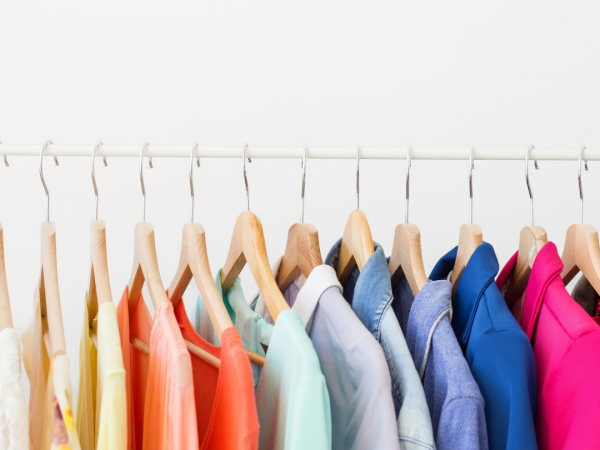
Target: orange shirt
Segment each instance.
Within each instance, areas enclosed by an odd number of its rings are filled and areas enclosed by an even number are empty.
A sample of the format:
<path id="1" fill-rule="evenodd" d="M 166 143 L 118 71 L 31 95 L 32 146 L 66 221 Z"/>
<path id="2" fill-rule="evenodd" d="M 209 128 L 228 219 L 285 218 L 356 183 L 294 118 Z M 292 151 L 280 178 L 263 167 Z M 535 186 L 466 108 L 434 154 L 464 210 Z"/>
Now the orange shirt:
<path id="1" fill-rule="evenodd" d="M 223 331 L 221 347 L 213 346 L 198 335 L 188 318 L 183 301 L 180 301 L 174 313 L 184 338 L 204 350 L 220 359 L 220 370 L 194 355 L 191 354 L 198 436 L 202 444 L 201 449 L 212 450 L 250 450 L 258 448 L 259 427 L 250 362 L 243 348 L 240 336 L 234 326 Z"/>
<path id="2" fill-rule="evenodd" d="M 149 346 L 153 322 L 144 300 L 141 294 L 134 311 L 130 317 L 128 305 L 128 287 L 126 287 L 117 308 L 117 315 L 124 366 L 126 373 L 127 410 L 128 430 L 128 450 L 143 450 L 143 442 L 144 411 L 146 390 L 149 368 L 149 356 L 140 351 L 130 344 L 130 333 Z"/>

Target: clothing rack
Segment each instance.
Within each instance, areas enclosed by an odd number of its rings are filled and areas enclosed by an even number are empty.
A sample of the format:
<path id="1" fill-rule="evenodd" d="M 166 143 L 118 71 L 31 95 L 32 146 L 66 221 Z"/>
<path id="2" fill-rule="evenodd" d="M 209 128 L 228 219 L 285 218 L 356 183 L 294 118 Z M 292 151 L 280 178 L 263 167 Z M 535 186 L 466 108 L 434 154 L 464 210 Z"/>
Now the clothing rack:
<path id="1" fill-rule="evenodd" d="M 271 158 L 302 159 L 305 147 L 258 147 L 248 146 L 246 152 L 247 158 Z M 469 160 L 470 149 L 411 149 L 411 160 Z M 525 160 L 526 147 L 519 149 L 473 149 L 473 160 Z M 358 147 L 336 148 L 306 147 L 306 157 L 310 159 L 356 159 Z M 45 156 L 67 157 L 76 156 L 90 157 L 96 143 L 91 143 L 86 145 L 71 145 L 49 144 L 46 149 Z M 531 149 L 530 159 L 541 160 L 575 161 L 579 159 L 580 148 L 575 147 L 571 149 L 555 150 Z M 235 147 L 210 147 L 198 146 L 194 156 L 202 158 L 242 158 L 242 145 Z M 360 159 L 406 159 L 408 148 L 360 148 Z M 172 146 L 148 145 L 144 155 L 148 157 L 190 157 L 190 152 L 194 144 L 184 146 Z M 95 156 L 106 157 L 139 157 L 143 142 L 138 145 L 121 146 L 115 145 L 99 145 Z M 0 144 L 0 155 L 9 156 L 39 156 L 43 143 L 32 145 Z M 600 161 L 600 149 L 584 149 L 583 160 Z"/>

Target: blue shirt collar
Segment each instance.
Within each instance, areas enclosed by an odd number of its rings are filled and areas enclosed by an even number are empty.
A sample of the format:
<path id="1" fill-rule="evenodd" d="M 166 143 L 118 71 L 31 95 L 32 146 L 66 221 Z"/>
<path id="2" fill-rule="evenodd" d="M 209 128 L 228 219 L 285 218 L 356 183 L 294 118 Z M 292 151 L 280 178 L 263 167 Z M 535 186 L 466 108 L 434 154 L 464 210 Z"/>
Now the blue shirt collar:
<path id="1" fill-rule="evenodd" d="M 459 283 L 453 305 L 452 326 L 459 342 L 464 349 L 468 342 L 473 322 L 481 297 L 489 285 L 493 283 L 499 270 L 499 264 L 493 248 L 489 243 L 484 242 L 475 251 L 468 262 Z M 458 247 L 455 247 L 438 261 L 430 275 L 430 280 L 445 280 L 454 267 Z"/>
<path id="2" fill-rule="evenodd" d="M 343 289 L 343 295 L 361 321 L 379 342 L 381 321 L 384 313 L 391 303 L 392 299 L 391 281 L 387 261 L 381 246 L 374 241 L 375 251 L 363 266 L 362 273 L 356 266 L 353 270 Z M 341 246 L 341 238 L 333 245 L 324 262 L 336 269 Z"/>

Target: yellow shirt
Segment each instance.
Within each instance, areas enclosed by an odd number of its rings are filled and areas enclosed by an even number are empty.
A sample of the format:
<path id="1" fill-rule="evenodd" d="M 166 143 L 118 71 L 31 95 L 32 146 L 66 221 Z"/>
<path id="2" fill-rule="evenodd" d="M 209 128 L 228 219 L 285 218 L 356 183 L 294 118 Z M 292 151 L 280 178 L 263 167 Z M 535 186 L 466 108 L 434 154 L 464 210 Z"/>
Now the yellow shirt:
<path id="1" fill-rule="evenodd" d="M 98 316 L 94 321 L 94 328 L 97 329 L 98 345 L 97 350 L 90 337 L 89 320 L 86 300 L 85 305 L 85 319 L 80 347 L 80 382 L 77 410 L 77 426 L 83 450 L 125 450 L 127 446 L 127 415 L 125 375 L 115 307 L 113 303 L 105 303 L 99 306 Z"/>

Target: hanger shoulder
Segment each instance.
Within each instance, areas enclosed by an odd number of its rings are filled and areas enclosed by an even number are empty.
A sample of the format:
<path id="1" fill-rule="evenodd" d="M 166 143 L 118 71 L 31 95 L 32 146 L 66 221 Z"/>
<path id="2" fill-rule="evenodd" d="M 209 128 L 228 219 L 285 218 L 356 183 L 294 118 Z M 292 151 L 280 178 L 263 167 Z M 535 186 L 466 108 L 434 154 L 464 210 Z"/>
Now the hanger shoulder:
<path id="1" fill-rule="evenodd" d="M 50 344 L 52 354 L 51 357 L 59 355 L 66 355 L 66 348 L 58 281 L 56 249 L 56 234 L 54 222 L 44 222 L 41 227 L 42 267 L 40 283 L 40 301 L 44 303 L 42 310 L 46 315 L 48 324 Z"/>
<path id="2" fill-rule="evenodd" d="M 171 300 L 174 304 L 174 308 L 177 306 L 175 302 L 180 300 L 192 279 L 193 275 L 190 266 L 188 253 L 189 254 L 188 236 L 189 228 L 187 223 L 183 228 L 181 250 L 179 264 L 175 275 L 168 289 L 169 300 Z"/>
<path id="3" fill-rule="evenodd" d="M 3 227 L 0 222 L 0 331 L 6 328 L 12 328 L 13 326 L 12 318 L 9 295 L 6 275 L 4 251 L 3 232 Z"/>
<path id="4" fill-rule="evenodd" d="M 364 213 L 359 210 L 355 210 L 350 215 L 347 221 L 344 232 L 341 245 L 340 254 L 338 260 L 336 272 L 340 283 L 344 284 L 357 264 L 360 271 L 368 259 L 374 252 L 374 246 L 369 225 Z"/>
<path id="5" fill-rule="evenodd" d="M 564 267 L 561 276 L 566 286 L 580 270 L 597 292 L 600 292 L 600 245 L 597 231 L 593 226 L 589 225 L 574 224 L 568 228 L 562 259 Z"/>
<path id="6" fill-rule="evenodd" d="M 226 263 L 222 271 L 222 279 L 223 291 L 225 292 L 234 284 L 246 261 L 249 266 L 274 322 L 281 311 L 290 309 L 278 287 L 269 264 L 263 230 L 259 220 L 252 212 L 244 212 L 239 217 L 236 223 L 230 249 Z"/>
<path id="7" fill-rule="evenodd" d="M 134 243 L 134 263 L 129 283 L 129 298 L 128 298 L 130 313 L 132 313 L 141 294 L 144 283 L 146 283 L 153 303 L 155 308 L 164 301 L 168 300 L 160 275 L 157 258 L 153 226 L 149 222 L 137 223 L 135 227 Z"/>
<path id="8" fill-rule="evenodd" d="M 395 230 L 393 246 L 389 264 L 389 269 L 392 282 L 392 286 L 395 286 L 402 277 L 406 277 L 412 291 L 415 296 L 428 281 L 425 271 L 422 256 L 420 232 L 417 226 L 413 224 L 399 224 Z"/>
<path id="9" fill-rule="evenodd" d="M 323 264 L 321 255 L 317 228 L 312 225 L 296 223 L 289 229 L 288 238 L 284 255 L 279 270 L 276 281 L 279 287 L 282 292 L 302 273 L 307 279 L 314 267 Z"/>
<path id="10" fill-rule="evenodd" d="M 90 225 L 90 236 L 91 248 L 90 253 L 91 257 L 90 272 L 90 284 L 88 292 L 88 310 L 90 323 L 90 327 L 97 314 L 99 305 L 108 302 L 112 302 L 112 296 L 108 271 L 106 240 L 106 230 L 104 221 L 100 220 L 93 220 Z"/>
<path id="11" fill-rule="evenodd" d="M 454 295 L 463 272 L 470 258 L 478 246 L 480 246 L 483 242 L 482 233 L 481 228 L 477 225 L 469 225 L 463 224 L 460 229 L 458 249 L 457 252 L 457 256 L 451 277 L 451 281 L 453 285 L 453 295 Z"/>
<path id="12" fill-rule="evenodd" d="M 536 226 L 526 226 L 520 231 L 519 247 L 516 265 L 508 285 L 505 297 L 508 304 L 513 304 L 522 294 L 526 288 L 530 273 L 537 255 L 540 250 L 547 242 L 547 233 L 542 227 Z"/>

